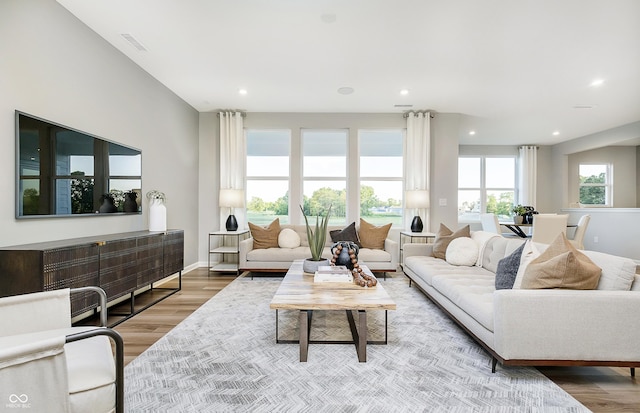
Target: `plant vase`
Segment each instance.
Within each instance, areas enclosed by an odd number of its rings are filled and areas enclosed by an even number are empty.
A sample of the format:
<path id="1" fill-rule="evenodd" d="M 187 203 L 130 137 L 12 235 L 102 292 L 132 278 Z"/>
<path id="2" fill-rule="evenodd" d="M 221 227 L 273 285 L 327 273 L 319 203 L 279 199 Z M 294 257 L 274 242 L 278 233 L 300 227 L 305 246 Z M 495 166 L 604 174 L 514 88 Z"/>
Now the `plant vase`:
<path id="1" fill-rule="evenodd" d="M 125 193 L 124 210 L 124 212 L 138 212 L 138 208 L 136 200 L 137 196 L 137 193 L 133 192 L 127 192 L 129 193 Z"/>
<path id="2" fill-rule="evenodd" d="M 521 215 L 516 215 L 512 218 L 514 218 L 514 224 L 518 225 L 523 224 L 524 217 Z"/>
<path id="3" fill-rule="evenodd" d="M 166 207 L 161 199 L 152 199 L 150 203 L 149 210 L 149 231 L 166 231 L 167 227 L 166 222 Z"/>
<path id="4" fill-rule="evenodd" d="M 308 258 L 303 261 L 303 273 L 315 274 L 316 270 L 317 271 L 319 266 L 328 266 L 329 264 L 329 260 L 327 259 L 323 259 L 316 261 L 315 262 L 312 258 Z"/>

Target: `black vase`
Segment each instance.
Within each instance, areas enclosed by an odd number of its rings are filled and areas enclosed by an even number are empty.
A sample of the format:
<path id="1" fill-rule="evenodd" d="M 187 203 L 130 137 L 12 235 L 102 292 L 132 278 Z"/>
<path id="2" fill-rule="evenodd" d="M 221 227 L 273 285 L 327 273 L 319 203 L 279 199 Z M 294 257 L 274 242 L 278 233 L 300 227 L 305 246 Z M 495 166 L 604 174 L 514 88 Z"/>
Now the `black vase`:
<path id="1" fill-rule="evenodd" d="M 102 204 L 99 208 L 99 212 L 102 213 L 113 213 L 117 211 L 117 209 L 114 203 L 114 199 L 111 197 L 103 196 L 101 197 L 102 203 Z"/>
<path id="2" fill-rule="evenodd" d="M 130 193 L 126 193 L 125 195 L 124 208 L 124 212 L 137 212 L 138 210 L 137 203 L 136 201 L 137 195 L 134 191 Z"/>
<path id="3" fill-rule="evenodd" d="M 342 248 L 335 260 L 335 265 L 342 266 L 346 266 L 349 270 L 353 270 L 355 264 L 352 260 L 349 250 L 351 250 L 355 256 L 356 263 L 359 249 L 355 243 L 349 242 L 337 242 L 331 247 L 331 251 L 334 255 L 337 247 L 341 244 Z"/>

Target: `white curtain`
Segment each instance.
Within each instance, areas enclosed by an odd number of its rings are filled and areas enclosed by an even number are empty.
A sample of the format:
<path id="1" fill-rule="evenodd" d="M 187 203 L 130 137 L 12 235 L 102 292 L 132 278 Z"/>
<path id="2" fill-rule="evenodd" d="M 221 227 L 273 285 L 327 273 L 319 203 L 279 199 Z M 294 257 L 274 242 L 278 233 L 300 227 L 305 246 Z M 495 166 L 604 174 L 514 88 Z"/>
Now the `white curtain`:
<path id="1" fill-rule="evenodd" d="M 519 149 L 519 196 L 518 203 L 527 206 L 536 206 L 537 166 L 537 146 L 521 146 Z"/>
<path id="2" fill-rule="evenodd" d="M 220 189 L 244 189 L 246 154 L 246 144 L 243 126 L 243 118 L 244 114 L 240 112 L 219 112 L 220 132 L 220 157 L 219 161 L 220 169 Z M 233 212 L 237 219 L 240 228 L 246 228 L 246 215 L 244 210 L 236 209 Z M 224 227 L 224 223 L 230 214 L 229 208 L 220 208 L 220 217 L 221 227 Z"/>
<path id="3" fill-rule="evenodd" d="M 410 112 L 405 115 L 407 120 L 407 133 L 404 157 L 405 163 L 404 167 L 405 185 L 405 191 L 418 189 L 421 190 L 429 190 L 430 150 L 430 112 Z M 429 216 L 429 210 L 426 209 L 423 216 L 419 210 L 405 214 L 404 228 L 409 228 L 412 219 L 414 214 L 419 215 L 423 218 L 424 226 L 424 231 L 430 231 Z"/>

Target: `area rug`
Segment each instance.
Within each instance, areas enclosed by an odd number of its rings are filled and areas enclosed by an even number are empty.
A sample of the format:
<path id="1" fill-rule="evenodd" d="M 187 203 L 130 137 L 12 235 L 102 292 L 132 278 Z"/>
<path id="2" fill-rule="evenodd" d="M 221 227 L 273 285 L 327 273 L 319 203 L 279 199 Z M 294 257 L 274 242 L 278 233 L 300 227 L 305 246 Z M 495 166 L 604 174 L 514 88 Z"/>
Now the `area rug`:
<path id="1" fill-rule="evenodd" d="M 388 345 L 368 345 L 366 363 L 358 363 L 354 344 L 310 344 L 308 362 L 299 363 L 299 346 L 295 344 L 275 344 L 276 313 L 268 305 L 283 278 L 239 277 L 128 365 L 125 369 L 125 404 L 127 412 L 214 412 L 237 411 L 266 412 L 584 412 L 586 408 L 534 368 L 498 366 L 496 373 L 491 373 L 491 360 L 488 354 L 461 330 L 401 274 L 380 282 L 397 303 L 397 310 L 388 313 Z M 313 317 L 311 340 L 340 340 L 350 337 L 344 311 L 315 312 Z M 293 311 L 278 311 L 280 339 L 296 339 L 298 315 Z M 368 325 L 373 340 L 384 338 L 384 311 L 368 312 Z"/>

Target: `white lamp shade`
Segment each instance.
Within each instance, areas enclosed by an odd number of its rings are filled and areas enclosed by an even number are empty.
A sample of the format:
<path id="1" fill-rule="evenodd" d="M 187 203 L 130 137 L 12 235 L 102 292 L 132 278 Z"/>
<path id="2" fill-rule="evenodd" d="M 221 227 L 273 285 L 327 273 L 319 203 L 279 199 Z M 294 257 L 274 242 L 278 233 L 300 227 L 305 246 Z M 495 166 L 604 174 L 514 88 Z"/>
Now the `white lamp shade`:
<path id="1" fill-rule="evenodd" d="M 429 192 L 426 190 L 412 190 L 405 192 L 405 208 L 410 209 L 429 208 Z"/>
<path id="2" fill-rule="evenodd" d="M 240 189 L 221 189 L 219 195 L 219 206 L 224 207 L 239 208 L 244 207 L 245 199 L 244 190 Z"/>

